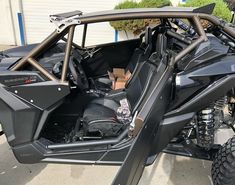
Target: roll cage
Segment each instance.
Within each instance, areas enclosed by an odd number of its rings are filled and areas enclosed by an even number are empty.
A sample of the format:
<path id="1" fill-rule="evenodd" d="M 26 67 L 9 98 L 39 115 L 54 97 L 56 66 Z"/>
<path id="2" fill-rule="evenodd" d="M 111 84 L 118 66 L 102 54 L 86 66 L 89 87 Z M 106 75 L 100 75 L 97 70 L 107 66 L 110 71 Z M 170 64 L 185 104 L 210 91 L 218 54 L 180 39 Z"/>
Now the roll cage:
<path id="1" fill-rule="evenodd" d="M 108 11 L 104 11 L 93 13 L 84 14 L 80 11 L 76 11 L 72 12 L 54 15 L 50 15 L 51 22 L 55 23 L 57 27 L 55 31 L 52 33 L 43 41 L 38 45 L 27 55 L 13 65 L 10 69 L 12 71 L 16 71 L 18 70 L 27 63 L 28 63 L 34 67 L 40 72 L 49 80 L 54 81 L 58 81 L 56 77 L 48 71 L 35 60 L 35 57 L 39 55 L 45 48 L 50 46 L 54 43 L 61 39 L 68 33 L 68 37 L 66 40 L 66 46 L 61 78 L 59 82 L 67 84 L 66 79 L 68 64 L 71 52 L 72 44 L 74 33 L 75 26 L 80 25 L 84 25 L 82 44 L 82 47 L 84 47 L 87 27 L 87 24 L 92 23 L 110 21 L 129 19 L 159 18 L 161 19 L 168 18 L 180 18 L 187 19 L 191 22 L 199 37 L 187 47 L 176 55 L 171 65 L 173 65 L 183 57 L 191 51 L 202 42 L 207 40 L 207 37 L 203 28 L 200 22 L 200 18 L 206 20 L 217 26 L 231 37 L 235 37 L 235 31 L 228 26 L 224 21 L 218 19 L 217 17 L 210 15 L 214 8 L 215 4 L 211 4 L 206 6 L 198 8 L 167 7 L 157 8 L 134 9 L 116 10 Z"/>

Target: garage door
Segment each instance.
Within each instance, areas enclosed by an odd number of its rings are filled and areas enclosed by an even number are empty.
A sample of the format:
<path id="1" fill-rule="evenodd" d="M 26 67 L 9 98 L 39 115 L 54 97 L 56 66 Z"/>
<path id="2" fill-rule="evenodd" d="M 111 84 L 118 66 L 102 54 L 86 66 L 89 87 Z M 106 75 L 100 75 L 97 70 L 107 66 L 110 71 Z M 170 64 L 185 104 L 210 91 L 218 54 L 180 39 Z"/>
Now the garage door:
<path id="1" fill-rule="evenodd" d="M 114 8 L 114 6 L 121 0 L 101 0 L 97 1 L 93 0 L 49 0 L 51 1 L 45 0 L 23 0 L 23 11 L 25 24 L 26 40 L 27 44 L 40 42 L 55 29 L 55 25 L 49 22 L 49 15 L 54 14 L 77 10 L 80 10 L 85 13 L 104 10 L 109 10 Z M 114 41 L 114 31 L 112 27 L 107 23 L 100 24 L 95 24 L 88 27 L 88 31 L 87 35 L 88 37 L 87 41 L 87 45 L 90 45 L 107 42 Z M 77 33 L 78 29 L 77 28 L 75 35 L 76 35 L 76 39 L 78 43 L 81 41 L 81 33 Z"/>

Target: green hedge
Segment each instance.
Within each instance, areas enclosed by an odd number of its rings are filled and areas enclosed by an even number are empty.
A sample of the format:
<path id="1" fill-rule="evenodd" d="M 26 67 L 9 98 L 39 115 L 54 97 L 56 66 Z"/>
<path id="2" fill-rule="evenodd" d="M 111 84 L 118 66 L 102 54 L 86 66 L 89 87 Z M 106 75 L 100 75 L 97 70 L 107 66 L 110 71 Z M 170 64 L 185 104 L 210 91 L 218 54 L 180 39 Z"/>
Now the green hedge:
<path id="1" fill-rule="evenodd" d="M 110 22 L 110 24 L 115 30 L 122 31 L 130 31 L 137 35 L 142 31 L 151 23 L 157 22 L 157 20 L 149 19 L 136 19 L 134 20 L 115 21 Z M 138 3 L 134 1 L 127 0 L 127 1 L 122 2 L 117 5 L 116 5 L 114 9 L 121 9 L 140 8 L 149 8 L 160 7 L 166 5 L 170 5 L 170 0 L 143 0 Z"/>
<path id="2" fill-rule="evenodd" d="M 223 1 L 225 0 L 187 0 L 185 4 L 181 5 L 183 6 L 190 7 L 199 7 L 213 3 L 216 3 L 215 10 L 214 8 L 213 15 L 214 15 L 228 22 L 230 22 L 232 17 L 231 11 L 229 10 L 228 5 Z"/>
<path id="3" fill-rule="evenodd" d="M 170 5 L 170 3 L 171 5 L 170 0 L 143 0 L 139 2 L 138 7 L 141 8 L 153 8 L 160 7 L 166 5 Z"/>

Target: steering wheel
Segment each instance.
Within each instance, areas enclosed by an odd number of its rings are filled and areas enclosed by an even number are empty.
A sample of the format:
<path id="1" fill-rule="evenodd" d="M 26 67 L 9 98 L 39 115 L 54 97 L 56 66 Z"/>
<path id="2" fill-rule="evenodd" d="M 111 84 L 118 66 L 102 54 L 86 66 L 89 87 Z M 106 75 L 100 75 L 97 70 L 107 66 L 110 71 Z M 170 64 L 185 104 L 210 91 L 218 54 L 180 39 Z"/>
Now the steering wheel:
<path id="1" fill-rule="evenodd" d="M 71 55 L 69 63 L 69 68 L 71 75 L 71 79 L 72 81 L 79 89 L 84 90 L 89 88 L 89 83 L 86 75 L 79 61 L 78 61 L 73 57 Z"/>

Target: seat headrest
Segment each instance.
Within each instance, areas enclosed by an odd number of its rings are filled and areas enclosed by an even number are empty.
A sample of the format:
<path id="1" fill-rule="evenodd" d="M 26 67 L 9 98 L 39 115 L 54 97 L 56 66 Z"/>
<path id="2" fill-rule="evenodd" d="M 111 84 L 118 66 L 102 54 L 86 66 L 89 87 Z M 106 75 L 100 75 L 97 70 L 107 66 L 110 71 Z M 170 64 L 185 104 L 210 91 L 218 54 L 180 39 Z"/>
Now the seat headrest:
<path id="1" fill-rule="evenodd" d="M 152 42 L 152 29 L 148 26 L 147 25 L 145 32 L 145 43 L 146 45 L 150 45 Z"/>
<path id="2" fill-rule="evenodd" d="M 159 33 L 157 37 L 156 46 L 156 52 L 160 55 L 158 56 L 162 57 L 166 51 L 167 47 L 167 38 L 164 33 Z"/>

